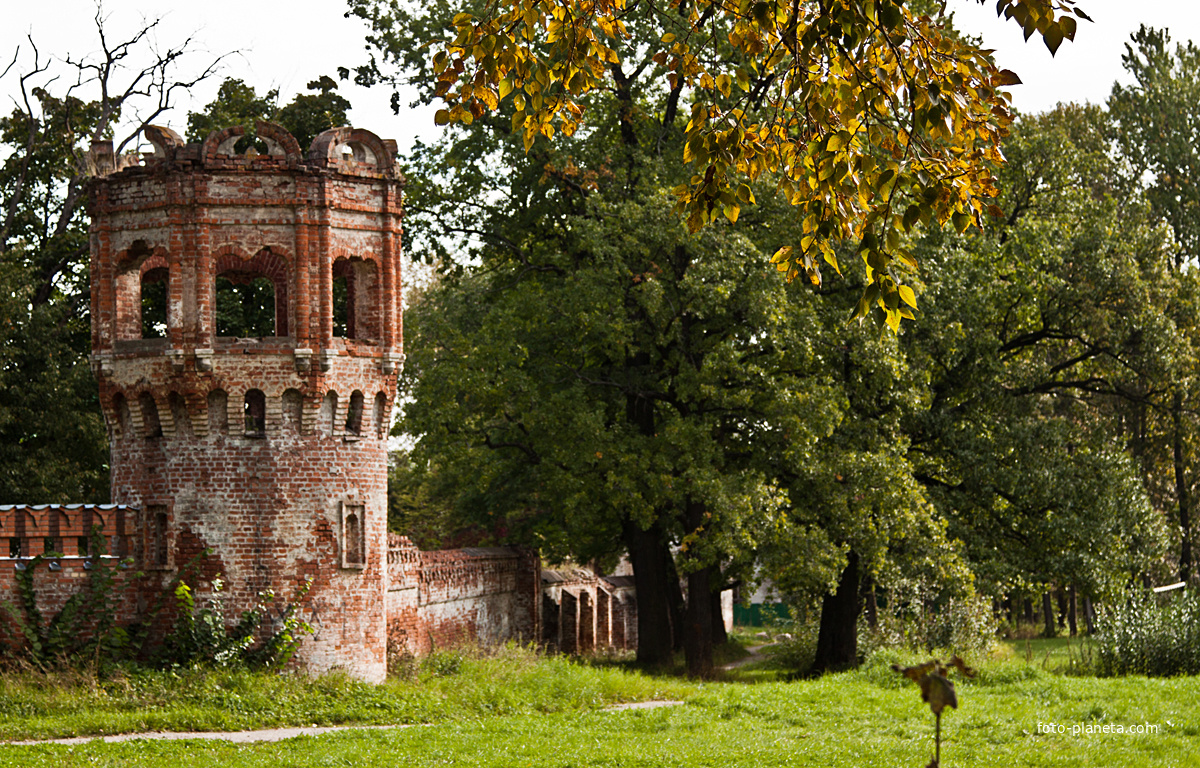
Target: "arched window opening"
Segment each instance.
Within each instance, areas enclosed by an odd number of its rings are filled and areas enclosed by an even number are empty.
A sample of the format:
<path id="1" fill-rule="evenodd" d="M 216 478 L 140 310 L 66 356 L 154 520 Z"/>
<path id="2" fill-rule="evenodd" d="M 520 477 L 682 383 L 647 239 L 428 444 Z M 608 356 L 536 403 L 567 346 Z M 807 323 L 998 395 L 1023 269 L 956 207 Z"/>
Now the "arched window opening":
<path id="1" fill-rule="evenodd" d="M 142 320 L 144 310 L 142 298 L 143 289 L 146 288 L 143 267 L 150 259 L 155 258 L 154 251 L 144 240 L 134 240 L 126 252 L 121 254 L 118 260 L 114 284 L 115 293 L 114 297 L 116 318 L 116 341 L 131 341 L 146 337 Z M 167 324 L 166 303 L 166 292 L 163 292 L 163 305 L 162 323 L 165 329 Z M 145 274 L 151 274 L 151 281 L 156 280 L 155 269 L 147 269 Z M 161 262 L 158 266 L 167 265 L 156 258 Z M 150 287 L 151 293 L 156 289 Z"/>
<path id="2" fill-rule="evenodd" d="M 233 253 L 226 253 L 218 259 L 215 268 L 215 296 L 214 323 L 217 336 L 244 338 L 283 337 L 288 336 L 288 266 L 284 257 L 268 248 L 264 248 L 252 258 L 246 260 Z"/>
<path id="3" fill-rule="evenodd" d="M 333 266 L 333 315 L 334 335 L 348 339 L 378 342 L 381 333 L 378 268 L 375 262 L 356 257 L 348 259 L 338 259 Z"/>
<path id="4" fill-rule="evenodd" d="M 147 270 L 141 277 L 141 338 L 165 338 L 167 334 L 167 311 L 169 272 L 164 266 Z"/>
<path id="5" fill-rule="evenodd" d="M 149 439 L 162 437 L 163 433 L 157 405 L 153 396 L 149 392 L 144 392 L 139 397 L 139 404 L 142 416 L 144 436 Z"/>
<path id="6" fill-rule="evenodd" d="M 184 397 L 177 392 L 171 392 L 169 396 L 168 401 L 174 425 L 174 430 L 176 437 L 189 437 L 191 434 L 191 424 L 190 417 Z"/>
<path id="7" fill-rule="evenodd" d="M 344 503 L 341 505 L 342 519 L 342 568 L 363 568 L 366 564 L 365 556 L 366 548 L 365 543 L 364 506 Z"/>
<path id="8" fill-rule="evenodd" d="M 168 567 L 170 563 L 169 550 L 169 516 L 167 507 L 163 505 L 149 505 L 146 512 L 146 526 L 143 565 L 148 568 L 161 569 Z"/>
<path id="9" fill-rule="evenodd" d="M 266 432 L 266 401 L 264 393 L 257 389 L 251 389 L 246 392 L 244 400 L 244 433 L 246 437 L 264 437 Z"/>
<path id="10" fill-rule="evenodd" d="M 117 393 L 113 399 L 113 412 L 115 420 L 114 429 L 116 433 L 115 437 L 120 437 L 130 434 L 131 425 L 131 412 L 127 401 L 123 394 Z"/>
<path id="11" fill-rule="evenodd" d="M 348 291 L 349 293 L 348 280 L 345 274 L 335 274 L 333 278 L 333 333 L 334 337 L 353 338 Z"/>
<path id="12" fill-rule="evenodd" d="M 274 285 L 268 278 L 245 272 L 228 271 L 216 277 L 216 330 L 218 336 L 246 338 L 270 337 L 275 335 L 275 304 Z"/>
<path id="13" fill-rule="evenodd" d="M 207 397 L 208 425 L 210 434 L 225 434 L 228 430 L 228 396 L 224 390 L 217 389 L 210 392 Z"/>
<path id="14" fill-rule="evenodd" d="M 303 398 L 299 390 L 289 389 L 283 393 L 282 401 L 283 431 L 292 434 L 301 434 L 302 428 Z"/>
<path id="15" fill-rule="evenodd" d="M 372 420 L 378 438 L 382 439 L 386 438 L 391 426 L 390 412 L 387 395 L 383 392 L 378 392 L 375 398 Z"/>
<path id="16" fill-rule="evenodd" d="M 331 390 L 327 392 L 322 402 L 319 415 L 319 422 L 322 433 L 326 436 L 331 436 L 335 434 L 336 417 L 338 397 L 336 392 Z"/>
<path id="17" fill-rule="evenodd" d="M 364 406 L 364 394 L 357 390 L 352 393 L 349 404 L 345 427 L 347 434 L 354 435 L 360 435 L 361 431 Z"/>

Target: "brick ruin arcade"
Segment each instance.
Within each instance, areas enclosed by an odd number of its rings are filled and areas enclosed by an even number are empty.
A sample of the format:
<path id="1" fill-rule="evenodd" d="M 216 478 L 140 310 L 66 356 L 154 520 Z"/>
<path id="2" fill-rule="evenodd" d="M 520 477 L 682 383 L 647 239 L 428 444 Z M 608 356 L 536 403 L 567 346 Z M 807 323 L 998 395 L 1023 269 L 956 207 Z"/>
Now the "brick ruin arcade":
<path id="1" fill-rule="evenodd" d="M 95 144 L 90 155 L 92 363 L 109 432 L 113 505 L 0 505 L 0 536 L 8 539 L 8 559 L 19 561 L 44 552 L 63 553 L 37 583 L 39 604 L 51 611 L 84 582 L 88 533 L 94 526 L 106 536 L 112 557 L 131 557 L 144 578 L 128 582 L 119 610 L 125 619 L 138 615 L 187 562 L 198 561 L 200 584 L 223 578 L 228 608 L 235 613 L 253 604 L 264 590 L 290 600 L 306 580 L 312 580 L 303 610 L 317 632 L 301 644 L 296 663 L 311 672 L 337 668 L 369 681 L 385 678 L 388 651 L 417 653 L 454 642 L 539 641 L 569 652 L 635 641 L 635 602 L 628 584 L 542 573 L 536 553 L 501 548 L 422 552 L 402 537 L 387 534 L 387 440 L 402 355 L 401 272 L 402 177 L 395 164 L 396 144 L 361 129 L 337 128 L 320 134 L 305 154 L 285 128 L 260 121 L 252 143 L 241 126 L 214 132 L 201 143 L 186 144 L 170 129 L 147 128 L 153 154 L 115 157 L 108 141 Z M 271 300 L 261 313 L 267 326 L 249 338 L 222 334 L 220 291 L 256 282 Z M 13 569 L 0 567 L 0 597 L 13 597 Z M 162 297 L 158 317 L 147 317 L 149 295 Z"/>

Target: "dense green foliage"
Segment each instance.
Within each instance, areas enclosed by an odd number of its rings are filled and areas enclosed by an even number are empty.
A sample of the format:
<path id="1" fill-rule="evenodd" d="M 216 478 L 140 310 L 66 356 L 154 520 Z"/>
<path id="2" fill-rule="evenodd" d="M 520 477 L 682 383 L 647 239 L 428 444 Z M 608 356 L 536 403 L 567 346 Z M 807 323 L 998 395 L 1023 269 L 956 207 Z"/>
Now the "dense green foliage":
<path id="1" fill-rule="evenodd" d="M 187 140 L 193 142 L 203 141 L 211 132 L 237 125 L 246 127 L 248 138 L 234 147 L 243 153 L 253 140 L 255 119 L 274 122 L 284 127 L 296 138 L 302 153 L 306 153 L 314 137 L 327 129 L 348 124 L 347 114 L 351 107 L 347 99 L 336 92 L 338 83 L 327 75 L 307 83 L 307 89 L 313 93 L 298 94 L 286 105 L 279 105 L 279 91 L 273 88 L 260 97 L 254 87 L 237 78 L 228 78 L 219 86 L 217 97 L 200 111 L 188 115 Z"/>
<path id="2" fill-rule="evenodd" d="M 928 232 L 906 244 L 925 269 L 916 299 L 922 316 L 898 338 L 848 323 L 865 278 L 846 252 L 844 274 L 816 291 L 772 283 L 768 263 L 774 248 L 799 237 L 785 201 L 758 187 L 733 227 L 717 224 L 691 235 L 672 217 L 666 190 L 690 172 L 670 159 L 683 133 L 677 94 L 653 88 L 651 71 L 626 62 L 615 68 L 619 88 L 586 96 L 590 129 L 528 145 L 504 112 L 482 115 L 410 158 L 409 253 L 440 262 L 441 279 L 410 308 L 405 430 L 417 440 L 400 473 L 410 511 L 416 498 L 438 511 L 396 517 L 420 523 L 429 541 L 464 536 L 537 545 L 550 557 L 607 563 L 622 547 L 632 554 L 640 595 L 661 590 L 670 604 L 672 569 L 686 576 L 691 596 L 766 573 L 799 603 L 818 601 L 841 629 L 839 660 L 818 649 L 819 667 L 852 661 L 859 592 L 924 609 L 981 591 L 1014 604 L 1058 586 L 1087 601 L 1115 597 L 1134 576 L 1167 577 L 1186 562 L 1190 530 L 1174 535 L 1171 505 L 1188 506 L 1176 481 L 1187 464 L 1191 412 L 1174 406 L 1193 366 L 1195 277 L 1176 267 L 1166 218 L 1118 140 L 1119 110 L 1071 106 L 1018 121 L 1008 141 L 992 218 L 975 234 Z M 387 61 L 420 86 L 432 77 L 420 43 L 451 25 L 450 3 L 405 10 L 383 2 L 352 5 L 374 23 L 375 77 Z M 636 39 L 658 39 L 660 17 L 639 7 L 625 19 Z M 670 566 L 657 581 L 637 553 L 646 537 Z M 673 626 L 697 627 L 692 598 L 682 614 L 666 611 Z M 1182 540 L 1178 561 L 1165 548 Z"/>
<path id="3" fill-rule="evenodd" d="M 1158 596 L 1143 590 L 1131 590 L 1125 600 L 1116 602 L 1101 615 L 1096 640 L 1096 673 L 1103 675 L 1123 675 L 1132 674 L 1152 676 L 1200 675 L 1200 596 L 1190 592 L 1179 594 Z"/>

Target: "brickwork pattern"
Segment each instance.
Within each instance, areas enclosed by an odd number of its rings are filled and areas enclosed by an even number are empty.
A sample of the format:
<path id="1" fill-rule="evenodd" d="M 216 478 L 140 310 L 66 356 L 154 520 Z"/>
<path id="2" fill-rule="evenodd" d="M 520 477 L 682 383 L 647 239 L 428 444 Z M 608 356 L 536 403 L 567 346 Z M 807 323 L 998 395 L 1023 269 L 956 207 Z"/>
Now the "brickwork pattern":
<path id="1" fill-rule="evenodd" d="M 245 132 L 240 126 L 215 132 L 200 144 L 185 145 L 166 128 L 146 131 L 156 150 L 143 163 L 96 178 L 91 185 L 93 360 L 110 434 L 113 500 L 142 510 L 131 534 L 143 565 L 169 573 L 199 556 L 201 585 L 221 575 L 232 611 L 251 606 L 265 590 L 289 600 L 307 579 L 313 581 L 304 608 L 317 633 L 302 645 L 297 663 L 315 672 L 338 667 L 365 679 L 381 680 L 386 670 L 386 527 L 387 435 L 401 355 L 400 254 L 402 176 L 395 169 L 394 146 L 363 130 L 337 129 L 320 134 L 304 158 L 293 137 L 279 127 L 259 122 L 256 133 L 267 152 L 234 153 Z M 236 282 L 264 276 L 274 289 L 274 335 L 255 339 L 217 336 L 217 278 L 225 274 Z M 142 285 L 166 277 L 166 338 L 142 339 Z M 334 283 L 347 280 L 349 338 L 334 336 Z"/>

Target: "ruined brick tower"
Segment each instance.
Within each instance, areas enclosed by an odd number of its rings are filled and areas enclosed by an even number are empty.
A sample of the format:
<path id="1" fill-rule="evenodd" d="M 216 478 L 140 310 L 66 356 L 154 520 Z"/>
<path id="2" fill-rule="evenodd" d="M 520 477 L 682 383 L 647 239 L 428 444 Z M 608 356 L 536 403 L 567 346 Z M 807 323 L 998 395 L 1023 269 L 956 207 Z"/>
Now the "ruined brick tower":
<path id="1" fill-rule="evenodd" d="M 104 142 L 92 147 L 95 180 L 90 189 L 93 362 L 111 442 L 112 502 L 136 507 L 129 553 L 162 582 L 204 550 L 201 583 L 223 575 L 229 608 L 240 612 L 267 588 L 289 600 L 307 577 L 314 581 L 304 607 L 317 632 L 300 646 L 299 664 L 315 672 L 339 667 L 362 679 L 381 680 L 386 671 L 386 441 L 402 350 L 400 242 L 402 178 L 394 166 L 396 145 L 367 131 L 341 128 L 318 135 L 305 157 L 293 137 L 279 126 L 259 122 L 255 149 L 239 127 L 214 132 L 201 143 L 185 145 L 174 131 L 152 128 L 145 132 L 156 151 L 131 167 Z M 229 311 L 258 315 L 255 332 L 227 336 Z M 263 297 L 264 306 L 246 307 L 247 297 Z"/>

